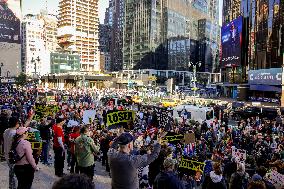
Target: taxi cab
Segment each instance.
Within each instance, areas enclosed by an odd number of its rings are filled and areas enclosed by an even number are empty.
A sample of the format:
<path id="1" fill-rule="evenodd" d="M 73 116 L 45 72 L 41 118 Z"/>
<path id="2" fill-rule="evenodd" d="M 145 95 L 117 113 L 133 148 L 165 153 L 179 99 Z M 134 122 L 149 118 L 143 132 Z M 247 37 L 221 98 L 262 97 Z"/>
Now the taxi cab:
<path id="1" fill-rule="evenodd" d="M 161 102 L 162 106 L 165 107 L 174 107 L 178 105 L 178 101 L 175 99 L 163 99 Z"/>

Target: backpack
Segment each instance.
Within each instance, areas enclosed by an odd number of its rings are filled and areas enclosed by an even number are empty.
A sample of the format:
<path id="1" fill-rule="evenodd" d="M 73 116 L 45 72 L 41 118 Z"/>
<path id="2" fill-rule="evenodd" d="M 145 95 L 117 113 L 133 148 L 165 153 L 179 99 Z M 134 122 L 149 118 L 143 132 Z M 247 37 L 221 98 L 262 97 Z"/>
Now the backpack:
<path id="1" fill-rule="evenodd" d="M 15 145 L 12 146 L 10 151 L 9 152 L 9 162 L 10 164 L 14 164 L 21 160 L 25 155 L 25 153 L 21 158 L 19 155 L 16 150 L 16 148 L 20 142 L 19 140 Z"/>

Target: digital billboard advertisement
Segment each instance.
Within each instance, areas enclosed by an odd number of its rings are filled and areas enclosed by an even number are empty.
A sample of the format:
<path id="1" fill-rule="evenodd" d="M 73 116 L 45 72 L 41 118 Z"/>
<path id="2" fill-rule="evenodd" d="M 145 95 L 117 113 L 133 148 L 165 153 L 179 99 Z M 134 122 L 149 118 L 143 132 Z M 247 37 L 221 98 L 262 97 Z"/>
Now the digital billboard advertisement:
<path id="1" fill-rule="evenodd" d="M 242 39 L 243 21 L 243 17 L 241 16 L 226 25 L 223 25 L 222 29 L 221 30 L 221 46 L 222 50 L 221 59 L 221 66 L 224 67 L 236 67 L 241 65 L 241 55 Z"/>
<path id="2" fill-rule="evenodd" d="M 3 63 L 1 75 L 0 77 L 11 77 L 16 76 L 20 73 L 21 69 L 21 36 L 20 38 L 21 30 L 21 0 L 0 0 L 0 62 Z"/>
<path id="3" fill-rule="evenodd" d="M 20 43 L 20 22 L 19 13 L 21 12 L 20 7 L 20 0 L 0 0 L 0 42 L 15 43 L 21 44 Z"/>

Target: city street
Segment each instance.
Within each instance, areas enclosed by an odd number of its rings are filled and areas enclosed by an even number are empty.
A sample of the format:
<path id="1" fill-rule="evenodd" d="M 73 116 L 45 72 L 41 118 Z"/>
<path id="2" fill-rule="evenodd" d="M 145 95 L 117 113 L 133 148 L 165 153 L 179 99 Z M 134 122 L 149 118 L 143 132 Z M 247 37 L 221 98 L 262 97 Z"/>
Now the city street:
<path id="1" fill-rule="evenodd" d="M 32 189 L 51 189 L 53 183 L 59 178 L 54 175 L 54 169 L 52 165 L 51 166 L 47 166 L 40 164 L 39 165 L 40 171 L 35 173 L 35 178 L 33 184 Z M 96 162 L 94 182 L 95 182 L 96 189 L 109 189 L 111 180 L 106 171 L 105 172 L 103 167 L 102 167 L 100 162 Z M 1 162 L 0 165 L 0 174 L 1 172 L 0 181 L 0 189 L 8 189 L 8 179 L 9 181 L 8 174 L 8 167 L 6 163 L 7 162 Z M 67 173 L 67 170 L 64 171 Z"/>

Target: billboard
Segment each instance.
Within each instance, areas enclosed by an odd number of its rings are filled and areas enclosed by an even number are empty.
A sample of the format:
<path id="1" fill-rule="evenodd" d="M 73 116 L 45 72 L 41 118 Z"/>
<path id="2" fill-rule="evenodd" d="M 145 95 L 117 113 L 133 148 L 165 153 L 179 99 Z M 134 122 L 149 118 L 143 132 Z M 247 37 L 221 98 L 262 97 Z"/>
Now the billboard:
<path id="1" fill-rule="evenodd" d="M 20 0 L 0 0 L 0 42 L 15 43 L 20 44 L 20 11 L 21 13 L 20 4 Z"/>
<path id="2" fill-rule="evenodd" d="M 281 85 L 282 83 L 282 68 L 273 68 L 269 69 L 251 70 L 248 73 L 249 78 L 248 79 L 248 83 L 251 85 Z"/>
<path id="3" fill-rule="evenodd" d="M 226 25 L 222 26 L 221 33 L 221 43 L 222 47 L 221 66 L 223 67 L 233 67 L 240 66 L 241 64 L 242 35 L 243 23 L 243 17 L 241 16 Z"/>
<path id="4" fill-rule="evenodd" d="M 0 63 L 3 63 L 3 66 L 1 70 L 0 77 L 4 78 L 5 77 L 11 77 L 16 76 L 20 73 L 21 69 L 21 36 L 20 38 L 21 30 L 21 22 L 20 24 L 21 16 L 21 0 L 0 0 Z"/>

